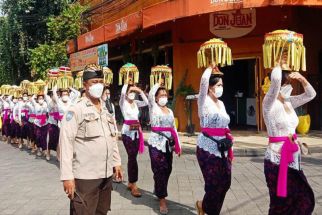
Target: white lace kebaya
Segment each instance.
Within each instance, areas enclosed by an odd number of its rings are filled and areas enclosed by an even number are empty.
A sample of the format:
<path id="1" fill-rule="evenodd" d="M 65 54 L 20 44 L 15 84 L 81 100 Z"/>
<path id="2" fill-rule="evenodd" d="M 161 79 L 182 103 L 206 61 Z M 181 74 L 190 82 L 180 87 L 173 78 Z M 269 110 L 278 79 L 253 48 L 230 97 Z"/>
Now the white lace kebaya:
<path id="1" fill-rule="evenodd" d="M 174 115 L 172 111 L 173 110 L 167 109 L 170 111 L 168 114 L 164 113 L 156 102 L 155 99 L 155 95 L 160 86 L 161 85 L 157 84 L 150 89 L 149 96 L 149 103 L 150 119 L 151 127 L 169 127 L 174 128 L 176 133 L 177 132 L 174 121 Z M 148 140 L 148 144 L 152 146 L 165 153 L 166 153 L 166 144 L 167 138 L 154 132 L 151 132 L 151 134 Z M 162 133 L 166 135 L 166 136 L 170 138 L 172 133 L 163 131 Z M 179 140 L 179 145 L 181 146 L 180 142 Z"/>
<path id="2" fill-rule="evenodd" d="M 198 112 L 200 120 L 200 126 L 203 128 L 227 128 L 230 122 L 230 118 L 226 111 L 225 107 L 223 102 L 219 100 L 220 108 L 218 108 L 214 101 L 208 96 L 209 80 L 212 73 L 212 68 L 207 68 L 204 72 L 201 78 L 200 88 L 199 92 L 198 101 Z M 201 133 L 198 137 L 198 144 L 197 142 L 198 147 L 216 156 L 221 158 L 221 154 L 215 142 L 206 137 Z M 212 136 L 217 140 L 224 139 L 225 137 Z M 227 156 L 228 152 L 225 152 L 225 156 Z"/>
<path id="3" fill-rule="evenodd" d="M 278 66 L 274 68 L 271 74 L 271 84 L 269 90 L 265 96 L 263 102 L 263 115 L 269 137 L 276 137 L 287 136 L 291 134 L 295 134 L 297 126 L 299 122 L 298 118 L 294 109 L 303 105 L 313 99 L 316 95 L 316 93 L 312 86 L 308 83 L 304 89 L 305 91 L 303 94 L 295 96 L 291 96 L 288 100 L 284 102 L 287 106 L 291 113 L 287 113 L 282 102 L 278 98 L 281 89 L 282 73 L 281 67 Z M 271 143 L 269 144 L 265 153 L 265 159 L 269 160 L 273 163 L 279 165 L 280 161 L 280 153 L 283 142 L 279 143 Z M 300 171 L 300 149 L 299 151 L 293 154 L 294 158 L 294 162 L 290 163 L 289 167 Z"/>
<path id="4" fill-rule="evenodd" d="M 134 100 L 133 104 L 132 105 L 127 101 L 126 97 L 126 93 L 128 86 L 129 85 L 125 84 L 122 89 L 119 103 L 121 111 L 123 115 L 124 120 L 139 120 L 139 107 L 143 107 L 148 105 L 148 100 L 144 93 L 143 92 L 139 95 L 142 97 L 143 101 L 138 100 Z M 123 123 L 122 131 L 121 131 L 123 136 L 123 134 L 129 137 L 134 141 L 135 137 L 139 138 L 139 135 L 137 131 L 130 131 L 130 126 Z"/>

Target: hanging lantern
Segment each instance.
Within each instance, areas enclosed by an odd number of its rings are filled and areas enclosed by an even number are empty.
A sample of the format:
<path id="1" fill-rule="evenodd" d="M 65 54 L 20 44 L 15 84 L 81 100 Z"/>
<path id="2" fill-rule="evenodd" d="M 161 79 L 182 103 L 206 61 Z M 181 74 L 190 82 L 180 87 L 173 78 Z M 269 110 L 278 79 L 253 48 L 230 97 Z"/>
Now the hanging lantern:
<path id="1" fill-rule="evenodd" d="M 220 39 L 215 38 L 206 42 L 201 45 L 197 55 L 198 68 L 207 67 L 211 64 L 214 63 L 218 66 L 224 67 L 224 66 L 228 65 L 232 65 L 232 57 L 231 50 L 227 45 L 227 43 L 226 43 Z"/>
<path id="2" fill-rule="evenodd" d="M 172 78 L 173 80 L 172 73 L 172 69 L 169 67 L 165 65 L 159 65 L 151 68 L 150 83 L 150 87 L 154 86 L 155 84 L 160 82 L 160 78 L 161 79 L 165 82 L 163 82 L 164 86 L 167 90 L 170 90 L 172 87 Z"/>
<path id="3" fill-rule="evenodd" d="M 46 85 L 46 82 L 40 79 L 38 80 L 35 82 L 34 81 L 34 85 L 37 89 L 37 93 L 35 94 L 42 95 L 44 94 L 44 89 Z"/>
<path id="4" fill-rule="evenodd" d="M 69 67 L 61 66 L 63 67 L 59 67 L 59 76 L 57 80 L 57 85 L 59 89 L 67 89 L 71 87 L 73 87 L 74 81 L 71 70 Z"/>
<path id="5" fill-rule="evenodd" d="M 57 85 L 58 78 L 60 74 L 59 68 L 51 68 L 53 69 L 49 69 L 47 73 L 48 83 L 48 89 L 52 89 L 53 87 Z"/>
<path id="6" fill-rule="evenodd" d="M 263 47 L 263 52 L 264 68 L 273 68 L 276 63 L 280 63 L 282 58 L 285 58 L 281 66 L 283 70 L 294 71 L 300 71 L 298 70 L 306 71 L 306 50 L 303 43 L 303 35 L 292 31 L 286 30 L 276 30 L 265 35 L 265 41 Z"/>
<path id="7" fill-rule="evenodd" d="M 76 75 L 76 77 L 74 83 L 74 88 L 79 89 L 77 90 L 82 89 L 83 89 L 83 75 L 84 71 L 79 71 Z"/>
<path id="8" fill-rule="evenodd" d="M 124 65 L 120 68 L 119 75 L 119 85 L 122 85 L 122 81 L 124 78 L 124 84 L 133 84 L 138 83 L 139 79 L 139 71 L 137 67 L 134 64 L 128 63 Z"/>
<path id="9" fill-rule="evenodd" d="M 113 80 L 113 73 L 111 69 L 107 67 L 103 67 L 104 80 L 104 84 L 107 85 L 108 85 L 112 84 Z"/>
<path id="10" fill-rule="evenodd" d="M 2 85 L 1 88 L 1 94 L 4 95 L 9 95 L 9 90 L 10 92 L 11 86 L 9 85 Z"/>

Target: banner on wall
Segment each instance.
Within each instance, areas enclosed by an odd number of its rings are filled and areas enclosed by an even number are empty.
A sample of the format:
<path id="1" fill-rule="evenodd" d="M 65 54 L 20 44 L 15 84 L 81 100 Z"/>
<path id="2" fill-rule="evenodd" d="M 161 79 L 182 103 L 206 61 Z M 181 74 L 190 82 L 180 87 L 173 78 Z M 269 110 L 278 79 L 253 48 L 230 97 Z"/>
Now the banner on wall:
<path id="1" fill-rule="evenodd" d="M 256 26 L 256 9 L 241 9 L 237 10 L 226 11 L 213 13 L 210 14 L 210 31 L 218 37 L 223 38 L 236 38 L 244 36 L 250 33 Z"/>
<path id="2" fill-rule="evenodd" d="M 78 52 L 74 53 L 70 55 L 70 65 L 71 71 L 79 71 L 83 70 L 86 65 L 91 64 L 98 64 L 103 66 L 107 66 L 108 64 L 108 44 L 104 44 L 99 46 L 88 49 Z"/>

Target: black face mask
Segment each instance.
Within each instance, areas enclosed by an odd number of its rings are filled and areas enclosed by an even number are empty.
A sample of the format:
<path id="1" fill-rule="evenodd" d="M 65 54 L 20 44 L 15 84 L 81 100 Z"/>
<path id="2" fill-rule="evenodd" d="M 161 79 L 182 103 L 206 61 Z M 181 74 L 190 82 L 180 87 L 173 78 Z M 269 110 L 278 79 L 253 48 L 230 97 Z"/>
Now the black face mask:
<path id="1" fill-rule="evenodd" d="M 113 114 L 114 110 L 113 112 L 113 108 L 111 100 L 108 98 L 107 98 L 105 102 L 106 107 L 110 114 Z"/>

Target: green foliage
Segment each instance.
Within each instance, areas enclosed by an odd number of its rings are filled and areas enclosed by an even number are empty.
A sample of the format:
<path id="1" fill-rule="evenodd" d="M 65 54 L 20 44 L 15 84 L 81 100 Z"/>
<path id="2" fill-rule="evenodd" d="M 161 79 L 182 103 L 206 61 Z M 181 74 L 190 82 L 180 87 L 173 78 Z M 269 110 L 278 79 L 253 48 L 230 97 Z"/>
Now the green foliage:
<path id="1" fill-rule="evenodd" d="M 76 37 L 81 34 L 84 24 L 86 20 L 83 19 L 82 14 L 86 9 L 86 8 L 77 3 L 74 4 L 70 4 L 60 15 L 55 17 L 53 16 L 49 18 L 47 23 L 48 29 L 48 37 L 51 40 L 47 43 L 38 45 L 38 47 L 30 50 L 30 63 L 36 77 L 44 79 L 46 75 L 46 71 L 50 68 L 68 64 L 67 63 L 68 59 L 66 51 L 66 45 L 69 40 Z"/>
<path id="2" fill-rule="evenodd" d="M 36 78 L 40 78 L 44 80 L 46 77 L 47 68 L 58 67 L 62 65 L 66 65 L 68 60 L 66 52 L 66 48 L 65 43 L 56 43 L 51 45 L 45 44 L 39 45 L 37 48 L 30 50 L 30 56 L 32 68 L 34 69 L 35 75 Z"/>
<path id="3" fill-rule="evenodd" d="M 11 59 L 11 55 L 9 47 L 9 38 L 7 34 L 8 30 L 8 22 L 6 17 L 0 17 L 0 85 L 2 85 L 8 83 L 12 83 L 13 81 L 12 73 L 10 65 Z"/>
<path id="4" fill-rule="evenodd" d="M 81 34 L 82 31 L 84 31 L 83 27 L 86 21 L 87 20 L 83 19 L 82 14 L 86 11 L 86 7 L 82 6 L 78 3 L 75 3 L 70 5 L 58 16 L 57 17 L 53 16 L 50 17 L 47 23 L 49 36 L 52 41 L 55 42 L 67 42 L 67 41 L 76 37 Z"/>
<path id="5" fill-rule="evenodd" d="M 10 84 L 18 83 L 23 79 L 29 79 L 30 75 L 29 54 L 28 50 L 36 47 L 42 43 L 46 43 L 48 39 L 46 22 L 49 17 L 58 15 L 67 5 L 67 0 L 2 0 L 2 4 L 0 6 L 0 16 L 3 15 L 1 18 L 0 37 L 0 72 L 1 70 L 0 77 L 1 84 L 5 83 Z"/>
<path id="6" fill-rule="evenodd" d="M 191 85 L 185 85 L 186 78 L 188 73 L 188 70 L 186 70 L 184 74 L 182 79 L 181 79 L 177 88 L 174 94 L 174 96 L 170 107 L 173 111 L 174 113 L 176 106 L 176 101 L 178 97 L 179 96 L 183 96 L 184 98 L 189 95 L 195 94 L 195 91 Z"/>

